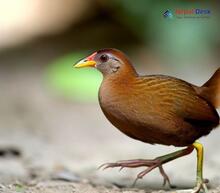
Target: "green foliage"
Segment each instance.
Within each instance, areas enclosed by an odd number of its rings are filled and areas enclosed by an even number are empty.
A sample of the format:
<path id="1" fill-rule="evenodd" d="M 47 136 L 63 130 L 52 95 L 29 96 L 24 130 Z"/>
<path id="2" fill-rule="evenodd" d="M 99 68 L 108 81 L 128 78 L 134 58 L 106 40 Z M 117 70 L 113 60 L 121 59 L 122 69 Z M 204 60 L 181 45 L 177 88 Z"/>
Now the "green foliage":
<path id="1" fill-rule="evenodd" d="M 65 97 L 69 99 L 71 99 L 84 102 L 90 102 L 96 100 L 97 100 L 98 91 L 101 81 L 102 78 L 100 73 L 96 70 L 92 68 L 85 68 L 77 69 L 73 67 L 74 63 L 75 63 L 80 59 L 86 56 L 86 54 L 82 54 L 74 53 L 63 57 L 57 60 L 53 63 L 49 65 L 46 75 L 46 79 L 50 89 L 54 91 L 57 95 Z"/>
<path id="2" fill-rule="evenodd" d="M 192 1 L 170 1 L 158 0 L 156 3 L 152 0 L 141 0 L 137 1 L 131 0 L 114 0 L 110 2 L 115 8 L 118 20 L 124 23 L 142 39 L 145 44 L 150 47 L 153 51 L 157 51 L 163 58 L 172 63 L 181 65 L 181 62 L 191 64 L 192 61 L 197 60 L 203 56 L 206 58 L 212 53 L 213 43 L 219 40 L 219 17 L 211 3 L 207 1 L 202 2 Z M 210 9 L 211 13 L 210 17 L 206 19 L 178 19 L 175 14 L 175 9 L 194 9 L 192 8 Z M 169 9 L 175 16 L 171 19 L 165 19 L 162 14 Z"/>

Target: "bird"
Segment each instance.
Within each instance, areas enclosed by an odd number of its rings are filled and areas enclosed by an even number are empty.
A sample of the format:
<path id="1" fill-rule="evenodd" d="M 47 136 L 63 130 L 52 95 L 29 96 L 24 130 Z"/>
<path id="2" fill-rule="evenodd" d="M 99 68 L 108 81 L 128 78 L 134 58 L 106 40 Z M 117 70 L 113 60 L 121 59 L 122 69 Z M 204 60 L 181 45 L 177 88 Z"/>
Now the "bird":
<path id="1" fill-rule="evenodd" d="M 103 169 L 118 167 L 122 169 L 129 168 L 146 167 L 146 169 L 139 173 L 135 181 L 142 178 L 151 171 L 158 168 L 164 179 L 164 184 L 168 183 L 171 186 L 168 176 L 162 167 L 166 163 L 189 154 L 195 149 L 197 153 L 197 164 L 196 183 L 192 190 L 194 193 L 201 191 L 208 192 L 207 183 L 209 181 L 203 178 L 203 165 L 204 149 L 202 144 L 197 141 L 200 137 L 208 135 L 211 131 L 219 125 L 219 117 L 217 109 L 220 105 L 220 67 L 207 82 L 201 86 L 197 86 L 181 79 L 165 75 L 139 75 L 130 60 L 122 51 L 112 48 L 106 48 L 94 52 L 74 65 L 75 68 L 90 67 L 95 68 L 102 73 L 103 79 L 99 90 L 98 97 L 100 106 L 105 116 L 115 127 L 128 136 L 136 140 L 151 144 L 160 144 L 169 146 L 182 147 L 182 149 L 153 159 L 145 159 L 125 160 L 103 164 Z"/>

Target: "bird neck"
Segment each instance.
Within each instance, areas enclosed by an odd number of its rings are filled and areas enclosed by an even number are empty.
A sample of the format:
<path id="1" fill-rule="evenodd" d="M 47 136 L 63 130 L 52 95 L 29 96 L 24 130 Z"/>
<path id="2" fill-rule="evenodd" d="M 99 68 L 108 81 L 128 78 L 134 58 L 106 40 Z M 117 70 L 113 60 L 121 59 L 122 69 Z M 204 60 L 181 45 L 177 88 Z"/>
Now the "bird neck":
<path id="1" fill-rule="evenodd" d="M 127 64 L 122 65 L 120 69 L 116 72 L 111 74 L 104 75 L 104 81 L 108 80 L 110 82 L 114 82 L 118 84 L 123 83 L 127 84 L 129 82 L 137 78 L 138 76 L 138 74 L 135 69 L 132 65 L 132 64 L 129 63 Z"/>

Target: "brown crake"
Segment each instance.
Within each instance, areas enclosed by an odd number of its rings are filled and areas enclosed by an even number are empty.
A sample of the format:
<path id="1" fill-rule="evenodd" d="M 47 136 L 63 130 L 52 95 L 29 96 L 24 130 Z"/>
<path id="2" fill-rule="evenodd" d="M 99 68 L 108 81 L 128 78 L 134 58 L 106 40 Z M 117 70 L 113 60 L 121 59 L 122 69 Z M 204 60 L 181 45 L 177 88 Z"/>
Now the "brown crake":
<path id="1" fill-rule="evenodd" d="M 220 105 L 220 67 L 214 74 L 203 86 L 199 87 L 177 78 L 163 75 L 153 75 L 141 76 L 137 73 L 126 55 L 120 51 L 115 49 L 103 49 L 96 52 L 77 63 L 76 67 L 82 67 L 89 66 L 97 68 L 103 75 L 103 80 L 99 92 L 99 102 L 103 112 L 107 118 L 114 126 L 127 135 L 133 138 L 147 143 L 180 146 L 187 146 L 187 148 L 161 157 L 159 157 L 159 168 L 165 180 L 169 180 L 162 168 L 162 164 L 182 156 L 190 153 L 194 148 L 197 150 L 198 156 L 202 156 L 203 150 L 201 144 L 194 142 L 199 138 L 210 133 L 213 129 L 219 125 L 219 116 L 216 110 Z M 111 167 L 130 167 L 147 166 L 154 169 L 157 166 L 149 160 L 142 161 L 134 160 L 112 163 L 105 165 L 106 168 Z M 198 191 L 202 188 L 207 190 L 201 174 L 202 166 L 202 160 L 198 161 L 197 176 L 197 185 L 194 191 Z M 150 171 L 146 171 L 137 177 L 141 178 Z"/>

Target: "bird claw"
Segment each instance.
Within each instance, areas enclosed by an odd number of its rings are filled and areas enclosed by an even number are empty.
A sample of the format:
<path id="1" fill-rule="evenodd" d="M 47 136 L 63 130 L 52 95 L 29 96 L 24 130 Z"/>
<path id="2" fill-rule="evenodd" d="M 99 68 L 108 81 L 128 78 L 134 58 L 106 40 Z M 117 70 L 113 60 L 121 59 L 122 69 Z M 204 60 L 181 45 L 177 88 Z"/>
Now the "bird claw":
<path id="1" fill-rule="evenodd" d="M 199 193 L 201 189 L 202 190 L 203 190 L 204 193 L 208 193 L 209 192 L 206 184 L 210 181 L 207 179 L 205 179 L 197 183 L 197 186 L 194 188 L 192 193 Z"/>
<path id="2" fill-rule="evenodd" d="M 118 164 L 118 162 L 114 162 L 116 163 L 105 163 L 98 167 L 98 169 L 100 169 L 104 170 L 109 168 L 120 167 L 119 171 L 121 171 L 124 167 Z"/>
<path id="3" fill-rule="evenodd" d="M 158 167 L 161 174 L 164 180 L 163 185 L 166 186 L 164 185 L 168 184 L 170 188 L 174 188 L 175 187 L 171 185 L 168 175 L 165 172 L 162 166 L 162 164 L 160 160 L 158 159 L 148 160 L 138 159 L 136 160 L 128 160 L 120 161 L 113 163 L 108 163 L 102 164 L 99 168 L 99 169 L 103 168 L 103 170 L 110 168 L 120 167 L 119 170 L 120 171 L 125 168 L 131 168 L 142 167 L 146 167 L 148 168 L 144 170 L 138 174 L 132 186 L 135 186 L 136 182 L 140 179 L 141 179 L 148 173 L 154 169 Z"/>
<path id="4" fill-rule="evenodd" d="M 176 186 L 172 185 L 170 182 L 170 180 L 168 176 L 165 172 L 161 164 L 159 167 L 160 172 L 163 177 L 164 181 L 163 180 L 163 185 L 164 187 L 167 183 L 168 185 L 171 189 L 173 188 L 176 188 Z"/>

